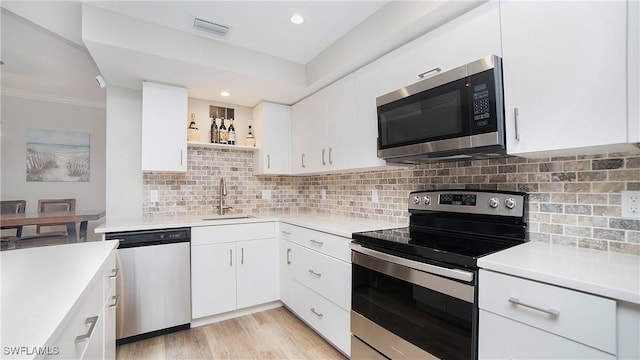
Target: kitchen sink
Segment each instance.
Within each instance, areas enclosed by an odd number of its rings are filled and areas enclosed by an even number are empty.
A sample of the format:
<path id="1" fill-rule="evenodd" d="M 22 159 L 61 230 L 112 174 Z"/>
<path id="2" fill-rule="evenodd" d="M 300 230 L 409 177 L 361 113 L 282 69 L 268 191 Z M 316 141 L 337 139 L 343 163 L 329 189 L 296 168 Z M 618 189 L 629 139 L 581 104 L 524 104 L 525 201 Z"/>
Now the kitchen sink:
<path id="1" fill-rule="evenodd" d="M 227 214 L 223 215 L 214 215 L 208 216 L 202 219 L 202 221 L 211 221 L 222 220 L 243 219 L 250 218 L 251 216 L 250 215 L 242 214 Z"/>

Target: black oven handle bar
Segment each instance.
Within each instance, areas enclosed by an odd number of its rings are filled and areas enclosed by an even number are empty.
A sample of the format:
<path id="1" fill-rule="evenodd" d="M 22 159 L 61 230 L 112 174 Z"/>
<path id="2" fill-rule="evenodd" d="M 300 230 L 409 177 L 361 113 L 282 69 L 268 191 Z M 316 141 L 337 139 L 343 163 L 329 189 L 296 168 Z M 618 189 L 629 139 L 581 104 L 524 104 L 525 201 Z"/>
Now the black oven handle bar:
<path id="1" fill-rule="evenodd" d="M 354 243 L 350 243 L 350 247 L 352 251 L 352 263 L 359 265 L 384 274 L 421 286 L 428 289 L 434 290 L 470 303 L 474 303 L 474 285 L 459 282 L 450 279 L 460 280 L 470 283 L 473 281 L 474 273 L 457 269 L 450 269 L 407 259 L 370 249 Z"/>

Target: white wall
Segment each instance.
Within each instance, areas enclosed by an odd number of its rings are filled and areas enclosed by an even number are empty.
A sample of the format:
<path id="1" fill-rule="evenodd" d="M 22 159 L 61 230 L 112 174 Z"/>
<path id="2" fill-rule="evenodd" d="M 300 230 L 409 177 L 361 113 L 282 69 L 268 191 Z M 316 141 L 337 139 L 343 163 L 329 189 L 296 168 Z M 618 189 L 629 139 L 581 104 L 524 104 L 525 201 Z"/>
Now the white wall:
<path id="1" fill-rule="evenodd" d="M 50 101 L 8 96 L 3 95 L 1 113 L 2 118 L 1 143 L 0 197 L 4 200 L 23 199 L 27 201 L 27 212 L 37 212 L 37 199 L 48 198 L 76 198 L 76 209 L 103 209 L 105 205 L 104 193 L 105 189 L 105 109 L 100 107 L 75 105 Z M 26 134 L 28 128 L 86 132 L 90 132 L 90 182 L 26 182 Z M 92 238 L 96 238 L 93 229 L 101 222 L 92 221 L 89 225 L 88 235 Z M 24 228 L 24 234 L 34 233 L 34 227 Z"/>
<path id="2" fill-rule="evenodd" d="M 135 90 L 113 86 L 107 86 L 107 107 L 106 116 L 107 120 L 106 133 L 107 144 L 106 155 L 106 213 L 108 219 L 115 219 L 138 218 L 142 216 L 142 182 L 141 159 L 141 130 L 142 108 L 142 92 Z"/>

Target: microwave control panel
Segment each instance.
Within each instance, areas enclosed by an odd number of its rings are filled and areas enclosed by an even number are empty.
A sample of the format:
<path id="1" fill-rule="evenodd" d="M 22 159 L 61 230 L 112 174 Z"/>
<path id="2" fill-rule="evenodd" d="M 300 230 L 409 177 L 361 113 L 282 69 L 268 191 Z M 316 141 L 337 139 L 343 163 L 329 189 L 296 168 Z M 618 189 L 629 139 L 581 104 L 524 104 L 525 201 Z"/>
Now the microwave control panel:
<path id="1" fill-rule="evenodd" d="M 486 83 L 482 83 L 474 86 L 473 97 L 473 118 L 476 123 L 477 127 L 487 126 L 489 123 L 488 119 L 490 118 L 490 103 L 489 90 Z"/>

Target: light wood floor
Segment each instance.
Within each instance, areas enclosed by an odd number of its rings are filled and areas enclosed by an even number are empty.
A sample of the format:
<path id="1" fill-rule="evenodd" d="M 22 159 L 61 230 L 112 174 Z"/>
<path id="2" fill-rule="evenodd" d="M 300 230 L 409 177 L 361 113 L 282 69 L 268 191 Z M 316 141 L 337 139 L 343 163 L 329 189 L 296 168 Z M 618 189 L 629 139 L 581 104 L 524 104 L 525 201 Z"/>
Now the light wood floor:
<path id="1" fill-rule="evenodd" d="M 117 360 L 142 359 L 329 359 L 347 359 L 339 352 L 284 307 L 274 309 L 208 325 L 177 332 L 123 345 L 117 347 Z"/>

